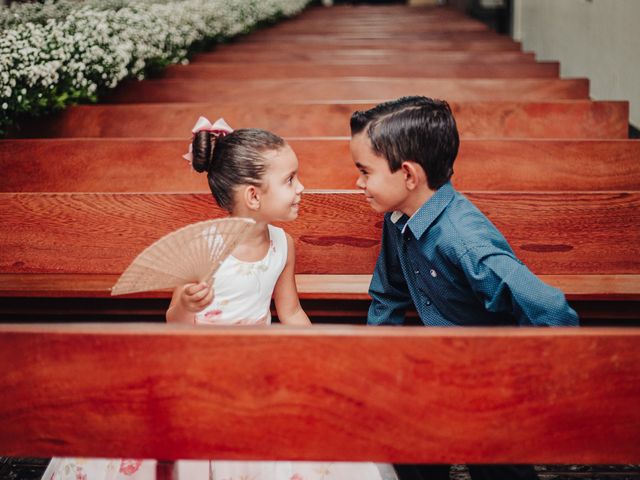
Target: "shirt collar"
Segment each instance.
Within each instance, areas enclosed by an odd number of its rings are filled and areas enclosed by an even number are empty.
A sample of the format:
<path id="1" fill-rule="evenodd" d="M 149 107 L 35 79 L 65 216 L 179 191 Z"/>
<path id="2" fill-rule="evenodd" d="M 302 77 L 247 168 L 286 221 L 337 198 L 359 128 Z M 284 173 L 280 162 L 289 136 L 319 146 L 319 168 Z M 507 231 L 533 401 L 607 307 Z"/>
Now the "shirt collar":
<path id="1" fill-rule="evenodd" d="M 434 193 L 410 218 L 406 215 L 399 211 L 395 211 L 391 214 L 390 219 L 403 233 L 408 227 L 418 240 L 450 203 L 454 196 L 455 190 L 451 184 L 451 182 L 447 182 Z"/>

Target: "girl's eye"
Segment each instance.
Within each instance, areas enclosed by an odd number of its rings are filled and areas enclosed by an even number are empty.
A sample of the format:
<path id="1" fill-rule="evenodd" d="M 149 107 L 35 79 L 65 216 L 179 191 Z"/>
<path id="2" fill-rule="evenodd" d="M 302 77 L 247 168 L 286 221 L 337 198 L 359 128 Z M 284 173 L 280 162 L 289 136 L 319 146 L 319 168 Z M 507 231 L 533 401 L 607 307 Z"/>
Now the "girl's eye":
<path id="1" fill-rule="evenodd" d="M 291 176 L 287 181 L 287 183 L 291 184 L 293 181 L 295 177 L 296 176 Z"/>

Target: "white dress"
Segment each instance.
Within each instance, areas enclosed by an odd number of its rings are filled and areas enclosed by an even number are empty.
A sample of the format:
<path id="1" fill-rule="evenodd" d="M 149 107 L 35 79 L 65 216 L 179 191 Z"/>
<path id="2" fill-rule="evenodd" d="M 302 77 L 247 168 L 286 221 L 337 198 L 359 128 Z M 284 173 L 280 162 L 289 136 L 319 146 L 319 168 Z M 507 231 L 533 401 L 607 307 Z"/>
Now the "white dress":
<path id="1" fill-rule="evenodd" d="M 247 262 L 241 261 L 231 255 L 223 262 L 215 275 L 213 287 L 214 293 L 214 300 L 210 305 L 196 315 L 196 324 L 227 325 L 246 325 L 271 324 L 270 305 L 274 288 L 286 264 L 287 256 L 287 238 L 283 229 L 269 225 L 269 247 L 266 255 L 261 260 L 254 262 Z"/>
<path id="2" fill-rule="evenodd" d="M 264 258 L 255 262 L 244 262 L 230 255 L 218 269 L 214 281 L 214 300 L 210 305 L 196 315 L 196 323 L 200 325 L 265 325 L 271 323 L 270 307 L 273 291 L 287 260 L 287 239 L 283 229 L 269 225 L 269 248 Z M 181 460 L 174 463 L 173 476 L 176 480 L 393 480 L 397 478 L 392 467 L 387 464 L 341 462 L 231 461 L 216 460 L 192 461 Z M 152 460 L 54 458 L 42 480 L 156 480 L 156 462 Z"/>
<path id="3" fill-rule="evenodd" d="M 182 460 L 173 465 L 172 480 L 179 480 L 320 480 L 398 480 L 392 465 L 386 464 L 339 462 L 244 462 L 204 461 Z M 166 474 L 156 475 L 157 462 L 152 460 L 77 458 L 56 458 L 52 459 L 41 480 L 147 480 L 166 479 Z"/>

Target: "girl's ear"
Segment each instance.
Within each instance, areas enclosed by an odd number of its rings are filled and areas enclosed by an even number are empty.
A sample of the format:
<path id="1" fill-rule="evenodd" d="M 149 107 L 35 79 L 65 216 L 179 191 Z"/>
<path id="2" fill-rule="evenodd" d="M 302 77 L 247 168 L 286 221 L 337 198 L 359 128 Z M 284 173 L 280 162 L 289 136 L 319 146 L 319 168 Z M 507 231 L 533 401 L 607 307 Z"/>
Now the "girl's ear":
<path id="1" fill-rule="evenodd" d="M 406 161 L 401 164 L 401 171 L 403 172 L 405 183 L 406 188 L 411 191 L 415 189 L 426 182 L 426 175 L 423 169 L 420 165 L 415 162 Z"/>
<path id="2" fill-rule="evenodd" d="M 243 200 L 246 206 L 251 210 L 256 211 L 260 209 L 260 192 L 258 188 L 252 185 L 248 185 L 250 186 L 246 186 L 243 192 Z"/>

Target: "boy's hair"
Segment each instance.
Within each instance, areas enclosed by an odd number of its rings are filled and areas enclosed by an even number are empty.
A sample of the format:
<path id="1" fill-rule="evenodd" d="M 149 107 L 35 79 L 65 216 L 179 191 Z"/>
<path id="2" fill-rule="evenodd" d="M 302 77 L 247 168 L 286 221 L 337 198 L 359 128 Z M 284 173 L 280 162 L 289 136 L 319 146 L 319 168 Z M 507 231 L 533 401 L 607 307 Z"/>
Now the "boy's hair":
<path id="1" fill-rule="evenodd" d="M 429 188 L 435 190 L 445 184 L 453 174 L 453 164 L 459 148 L 459 137 L 455 120 L 447 102 L 419 96 L 410 96 L 382 103 L 366 111 L 357 111 L 353 113 L 350 121 L 352 137 L 366 130 L 374 152 L 386 159 L 391 172 L 396 172 L 404 161 L 413 161 L 419 164 L 425 171 Z"/>
<path id="2" fill-rule="evenodd" d="M 238 129 L 224 136 L 217 137 L 207 131 L 201 131 L 195 134 L 192 142 L 193 168 L 198 172 L 207 172 L 207 177 L 211 192 L 219 206 L 229 211 L 234 208 L 233 197 L 235 188 L 241 185 L 249 185 L 260 186 L 267 167 L 265 160 L 264 153 L 272 150 L 279 150 L 287 144 L 282 138 L 270 132 L 259 129 Z"/>

